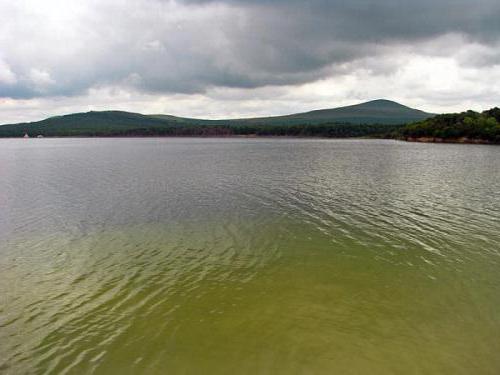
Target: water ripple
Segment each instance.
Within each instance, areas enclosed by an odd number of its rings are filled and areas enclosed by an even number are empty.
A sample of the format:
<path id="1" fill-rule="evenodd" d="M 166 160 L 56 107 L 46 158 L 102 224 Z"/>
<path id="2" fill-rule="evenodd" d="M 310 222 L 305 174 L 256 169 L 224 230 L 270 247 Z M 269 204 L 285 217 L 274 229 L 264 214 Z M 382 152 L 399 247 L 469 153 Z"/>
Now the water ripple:
<path id="1" fill-rule="evenodd" d="M 493 373 L 498 370 L 500 282 L 497 270 L 500 262 L 500 149 L 492 147 L 453 145 L 417 145 L 383 141 L 237 140 L 45 140 L 34 143 L 2 140 L 0 187 L 2 214 L 0 218 L 0 371 L 8 373 L 110 373 L 125 370 L 136 373 L 192 372 L 239 373 L 404 373 L 412 369 L 420 373 Z"/>

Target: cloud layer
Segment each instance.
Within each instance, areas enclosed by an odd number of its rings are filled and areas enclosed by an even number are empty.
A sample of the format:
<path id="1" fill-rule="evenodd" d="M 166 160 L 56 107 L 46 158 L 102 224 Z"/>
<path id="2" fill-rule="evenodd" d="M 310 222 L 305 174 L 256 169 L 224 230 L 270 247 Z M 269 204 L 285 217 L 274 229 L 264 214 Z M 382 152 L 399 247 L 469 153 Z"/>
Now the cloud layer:
<path id="1" fill-rule="evenodd" d="M 12 106 L 22 109 L 37 103 L 50 114 L 62 103 L 70 104 L 71 108 L 94 106 L 91 94 L 106 92 L 106 98 L 115 96 L 115 101 L 105 101 L 112 107 L 145 111 L 159 101 L 164 104 L 160 112 L 170 109 L 168 102 L 184 102 L 186 109 L 197 103 L 213 104 L 202 112 L 218 118 L 231 113 L 247 115 L 248 100 L 256 100 L 267 113 L 276 113 L 301 106 L 304 101 L 312 108 L 375 97 L 400 98 L 433 110 L 453 108 L 467 104 L 481 106 L 500 101 L 500 87 L 492 78 L 499 78 L 500 54 L 500 3 L 496 0 L 356 0 L 352 1 L 326 0 L 222 0 L 216 1 L 118 0 L 16 1 L 0 0 L 0 116 L 9 121 Z M 307 93 L 311 85 L 318 87 L 309 97 L 293 98 L 295 93 Z M 236 91 L 240 100 L 231 100 L 232 111 L 222 109 L 229 99 Z M 284 101 L 288 96 L 290 105 L 276 107 L 277 93 Z M 325 96 L 337 102 L 328 104 L 320 98 Z M 392 86 L 392 92 L 384 91 L 384 87 Z M 199 109 L 185 114 L 201 114 Z M 372 87 L 379 84 L 383 86 L 376 90 Z M 138 99 L 125 100 L 128 95 Z M 482 73 L 490 75 L 483 80 Z"/>

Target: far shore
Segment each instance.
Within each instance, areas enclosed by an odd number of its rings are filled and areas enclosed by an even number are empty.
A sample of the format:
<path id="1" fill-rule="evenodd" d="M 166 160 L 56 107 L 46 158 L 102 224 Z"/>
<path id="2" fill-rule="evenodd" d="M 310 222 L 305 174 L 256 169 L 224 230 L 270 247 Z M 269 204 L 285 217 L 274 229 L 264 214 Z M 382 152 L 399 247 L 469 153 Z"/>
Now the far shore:
<path id="1" fill-rule="evenodd" d="M 166 136 L 158 135 L 129 135 L 131 136 L 123 135 L 104 136 L 100 135 L 98 136 L 49 136 L 37 137 L 35 136 L 27 138 L 23 137 L 0 137 L 0 139 L 24 139 L 28 140 L 33 139 L 37 140 L 42 139 L 116 139 L 139 138 L 143 139 L 163 138 L 183 138 L 220 139 L 232 138 L 249 139 L 324 139 L 347 140 L 378 140 L 382 139 L 389 140 L 398 140 L 393 138 L 369 137 L 335 137 L 313 136 L 274 135 L 199 135 L 195 135 L 191 136 L 187 135 L 164 135 Z"/>
<path id="2" fill-rule="evenodd" d="M 39 137 L 35 136 L 27 138 L 21 137 L 0 137 L 0 139 L 76 139 L 113 139 L 154 138 L 189 138 L 212 139 L 311 139 L 334 140 L 389 140 L 405 142 L 420 143 L 435 143 L 458 144 L 494 145 L 499 144 L 487 140 L 479 139 L 473 139 L 464 137 L 447 139 L 438 137 L 415 137 L 395 138 L 373 137 L 333 137 L 311 136 L 274 135 L 260 135 L 252 134 L 250 135 L 195 135 L 191 136 L 183 135 L 167 135 L 163 136 L 159 135 L 131 135 L 95 136 L 47 136 Z"/>
<path id="3" fill-rule="evenodd" d="M 487 140 L 481 139 L 473 139 L 465 137 L 455 138 L 451 138 L 427 137 L 407 137 L 400 140 L 409 142 L 430 143 L 441 143 L 464 144 L 479 144 L 494 145 L 498 143 L 495 143 Z"/>

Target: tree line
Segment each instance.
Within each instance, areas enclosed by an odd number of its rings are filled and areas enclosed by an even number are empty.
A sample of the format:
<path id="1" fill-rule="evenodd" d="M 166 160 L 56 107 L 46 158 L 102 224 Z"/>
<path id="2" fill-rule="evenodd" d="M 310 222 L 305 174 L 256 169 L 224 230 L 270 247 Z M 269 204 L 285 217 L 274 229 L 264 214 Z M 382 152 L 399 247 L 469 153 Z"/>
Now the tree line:
<path id="1" fill-rule="evenodd" d="M 500 143 L 500 108 L 497 107 L 480 113 L 472 111 L 468 111 L 460 113 L 439 115 L 401 128 L 399 132 L 399 137 L 406 139 L 431 138 L 439 140 L 458 140 L 460 139 L 484 141 L 494 143 Z"/>

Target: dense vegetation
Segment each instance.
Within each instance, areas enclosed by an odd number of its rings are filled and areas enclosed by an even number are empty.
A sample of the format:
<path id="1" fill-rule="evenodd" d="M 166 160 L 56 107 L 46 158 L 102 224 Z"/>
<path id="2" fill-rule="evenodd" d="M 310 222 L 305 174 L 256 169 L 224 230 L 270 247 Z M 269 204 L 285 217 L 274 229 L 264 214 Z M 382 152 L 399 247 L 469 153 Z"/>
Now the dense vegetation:
<path id="1" fill-rule="evenodd" d="M 417 140 L 421 139 L 442 142 L 481 142 L 500 143 L 500 108 L 495 108 L 481 113 L 470 111 L 454 114 L 445 114 L 436 116 L 423 121 L 408 125 L 400 130 L 399 134 L 401 138 L 409 140 Z"/>
<path id="2" fill-rule="evenodd" d="M 196 125 L 172 126 L 140 128 L 127 130 L 105 134 L 105 136 L 200 136 L 204 137 L 209 136 L 283 136 L 306 137 L 325 137 L 338 138 L 361 137 L 377 137 L 381 138 L 388 137 L 403 126 L 391 125 L 368 125 L 346 124 L 327 124 L 317 125 L 303 124 L 301 125 L 239 125 L 235 126 L 227 125 Z"/>
<path id="3" fill-rule="evenodd" d="M 401 129 L 403 125 L 366 124 L 346 124 L 332 124 L 310 125 L 312 124 L 266 126 L 250 125 L 233 127 L 229 128 L 237 135 L 275 136 L 321 137 L 339 138 L 362 137 L 370 137 L 385 138 L 389 137 L 397 131 Z"/>

